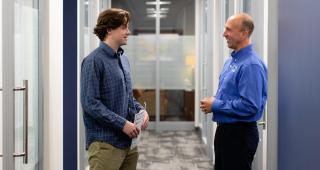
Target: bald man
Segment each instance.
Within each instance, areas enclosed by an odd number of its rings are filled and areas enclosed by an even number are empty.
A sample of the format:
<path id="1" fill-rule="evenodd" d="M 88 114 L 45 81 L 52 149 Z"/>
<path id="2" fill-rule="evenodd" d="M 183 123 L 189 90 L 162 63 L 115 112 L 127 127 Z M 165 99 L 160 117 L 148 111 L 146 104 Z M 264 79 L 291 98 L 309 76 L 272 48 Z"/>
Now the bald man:
<path id="1" fill-rule="evenodd" d="M 250 36 L 254 29 L 254 24 L 252 18 L 248 14 L 242 13 L 231 16 L 227 21 L 225 25 L 225 29 L 223 35 L 227 41 L 228 47 L 233 50 L 230 57 L 226 62 L 220 75 L 218 91 L 214 97 L 203 98 L 200 102 L 200 107 L 205 114 L 213 112 L 212 120 L 217 122 L 217 126 L 214 143 L 215 157 L 215 170 L 250 170 L 251 166 L 259 141 L 259 136 L 256 122 L 261 118 L 265 105 L 267 97 L 267 68 L 263 62 L 253 49 L 252 45 L 250 42 Z"/>

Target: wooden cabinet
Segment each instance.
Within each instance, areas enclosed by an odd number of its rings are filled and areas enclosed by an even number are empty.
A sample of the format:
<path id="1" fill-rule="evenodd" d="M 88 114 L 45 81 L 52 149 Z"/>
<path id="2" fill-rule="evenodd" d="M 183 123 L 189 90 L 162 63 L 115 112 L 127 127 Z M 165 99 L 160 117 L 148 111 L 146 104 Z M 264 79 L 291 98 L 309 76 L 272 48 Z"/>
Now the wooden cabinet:
<path id="1" fill-rule="evenodd" d="M 191 91 L 184 91 L 184 117 L 185 117 L 187 121 L 194 121 L 195 103 L 195 91 L 193 90 Z"/>

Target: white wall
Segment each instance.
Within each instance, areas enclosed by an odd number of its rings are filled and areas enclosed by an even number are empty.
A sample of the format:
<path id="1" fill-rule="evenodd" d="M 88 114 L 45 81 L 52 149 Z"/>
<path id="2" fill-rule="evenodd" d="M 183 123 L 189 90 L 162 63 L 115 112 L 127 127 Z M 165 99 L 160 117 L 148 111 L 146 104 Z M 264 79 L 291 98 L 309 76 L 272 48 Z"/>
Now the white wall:
<path id="1" fill-rule="evenodd" d="M 44 6 L 43 14 L 48 21 L 44 21 L 43 34 L 44 43 L 49 44 L 44 46 L 44 71 L 44 131 L 44 145 L 43 143 L 44 148 L 43 161 L 45 170 L 58 170 L 63 169 L 63 87 L 62 81 L 63 79 L 63 37 L 62 39 L 63 23 L 62 17 L 63 11 L 63 0 L 57 0 L 53 1 L 48 1 Z"/>

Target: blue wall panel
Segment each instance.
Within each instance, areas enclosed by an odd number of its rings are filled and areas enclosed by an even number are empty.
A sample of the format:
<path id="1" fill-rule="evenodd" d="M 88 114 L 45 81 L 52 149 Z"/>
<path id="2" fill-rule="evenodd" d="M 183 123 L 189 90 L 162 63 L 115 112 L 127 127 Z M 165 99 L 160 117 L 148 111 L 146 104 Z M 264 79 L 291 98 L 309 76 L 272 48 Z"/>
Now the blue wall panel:
<path id="1" fill-rule="evenodd" d="M 77 0 L 64 0 L 63 3 L 63 170 L 77 170 Z"/>
<path id="2" fill-rule="evenodd" d="M 320 170 L 320 76 L 320 24 L 319 20 L 320 12 L 320 1 L 314 0 L 279 0 L 279 30 L 278 34 L 279 38 L 279 60 L 279 90 L 279 117 L 278 170 Z"/>

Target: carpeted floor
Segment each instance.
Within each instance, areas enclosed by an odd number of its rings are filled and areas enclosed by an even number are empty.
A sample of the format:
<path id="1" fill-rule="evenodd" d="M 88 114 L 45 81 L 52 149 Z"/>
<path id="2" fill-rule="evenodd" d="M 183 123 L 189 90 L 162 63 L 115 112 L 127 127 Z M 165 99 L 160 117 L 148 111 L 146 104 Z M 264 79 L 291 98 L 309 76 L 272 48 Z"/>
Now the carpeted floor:
<path id="1" fill-rule="evenodd" d="M 143 131 L 141 135 L 139 140 L 138 149 L 140 154 L 138 163 L 137 170 L 213 170 L 212 161 L 206 156 L 203 144 L 202 144 L 199 136 L 196 131 L 165 131 L 161 132 L 149 131 Z"/>

